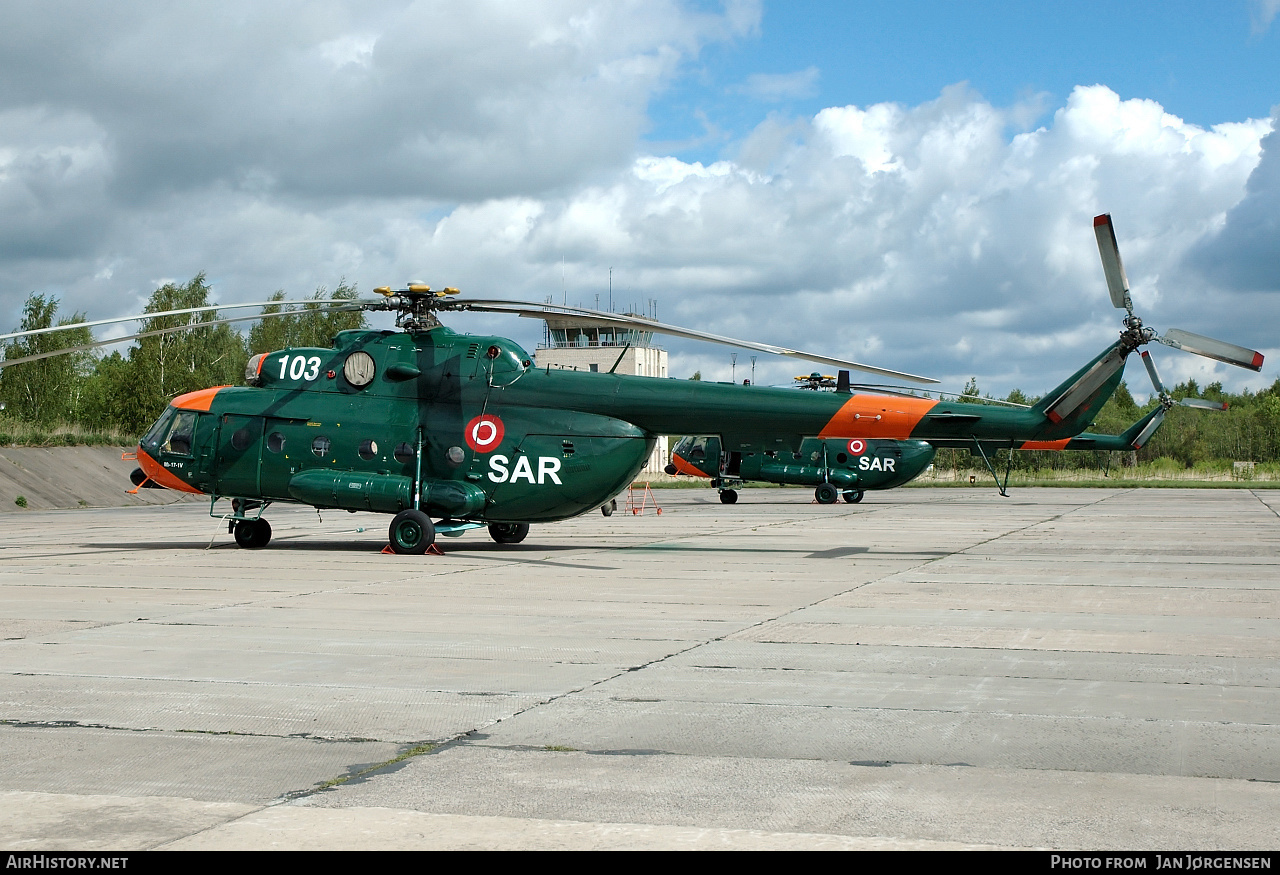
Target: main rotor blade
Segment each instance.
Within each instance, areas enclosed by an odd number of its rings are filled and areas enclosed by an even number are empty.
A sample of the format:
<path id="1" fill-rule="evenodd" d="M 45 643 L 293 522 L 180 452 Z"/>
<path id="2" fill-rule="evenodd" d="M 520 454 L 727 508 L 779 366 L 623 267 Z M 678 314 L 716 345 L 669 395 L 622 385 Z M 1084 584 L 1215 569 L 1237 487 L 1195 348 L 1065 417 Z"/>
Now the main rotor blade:
<path id="1" fill-rule="evenodd" d="M 1260 352 L 1215 339 L 1176 329 L 1171 329 L 1163 336 L 1156 339 L 1168 346 L 1255 371 L 1261 371 L 1264 357 Z"/>
<path id="2" fill-rule="evenodd" d="M 753 350 L 824 364 L 839 369 L 852 369 L 897 379 L 930 384 L 939 383 L 935 379 L 773 345 L 737 339 L 671 325 L 646 319 L 587 309 L 554 305 L 537 306 L 515 301 L 470 299 L 449 302 L 446 309 L 514 313 L 523 317 L 542 319 L 558 315 L 587 317 L 597 322 L 614 326 L 636 328 L 656 333 Z"/>
<path id="3" fill-rule="evenodd" d="M 292 311 L 261 314 L 208 321 L 154 330 L 121 337 L 98 341 L 88 344 L 20 357 L 14 359 L 0 360 L 0 368 L 72 353 L 88 351 L 97 347 L 106 346 L 130 340 L 228 324 L 238 322 L 252 321 L 277 316 L 290 315 Z M 328 312 L 354 311 L 364 308 L 358 305 L 351 305 L 351 301 L 345 301 L 349 306 L 327 307 Z"/>
<path id="4" fill-rule="evenodd" d="M 1167 394 L 1163 384 L 1158 374 L 1153 360 L 1148 351 L 1142 350 L 1140 354 L 1147 371 L 1158 394 L 1163 395 Z"/>
<path id="5" fill-rule="evenodd" d="M 85 322 L 77 322 L 45 328 L 22 331 L 6 334 L 0 334 L 0 341 L 17 338 L 73 329 L 125 322 L 136 321 L 169 316 L 220 310 L 240 309 L 250 307 L 262 307 L 276 305 L 329 304 L 348 304 L 353 303 L 351 299 L 323 299 L 325 300 L 297 301 L 282 300 L 255 303 L 212 305 L 142 314 Z"/>
<path id="6" fill-rule="evenodd" d="M 1132 305 L 1128 281 L 1122 263 L 1110 214 L 1105 214 L 1094 217 L 1094 229 L 1112 303 L 1117 308 L 1132 311 Z"/>

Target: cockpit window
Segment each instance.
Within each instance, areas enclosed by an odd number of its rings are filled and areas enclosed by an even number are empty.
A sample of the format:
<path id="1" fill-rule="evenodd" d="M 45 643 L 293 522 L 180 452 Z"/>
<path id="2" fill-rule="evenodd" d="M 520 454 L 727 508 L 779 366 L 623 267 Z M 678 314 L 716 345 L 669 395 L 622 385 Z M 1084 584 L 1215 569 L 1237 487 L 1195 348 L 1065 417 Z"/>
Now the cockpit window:
<path id="1" fill-rule="evenodd" d="M 165 443 L 161 448 L 161 452 L 188 456 L 192 454 L 192 448 L 195 426 L 198 414 L 194 412 L 183 411 L 178 413 L 172 427 L 168 433 Z"/>
<path id="2" fill-rule="evenodd" d="M 157 448 L 162 438 L 168 430 L 177 412 L 175 408 L 169 407 L 149 430 L 139 443 L 146 450 L 154 452 Z"/>
<path id="3" fill-rule="evenodd" d="M 715 436 L 686 436 L 680 440 L 673 452 L 690 461 L 702 461 L 707 459 L 709 455 L 718 454 L 720 449 L 719 438 Z"/>

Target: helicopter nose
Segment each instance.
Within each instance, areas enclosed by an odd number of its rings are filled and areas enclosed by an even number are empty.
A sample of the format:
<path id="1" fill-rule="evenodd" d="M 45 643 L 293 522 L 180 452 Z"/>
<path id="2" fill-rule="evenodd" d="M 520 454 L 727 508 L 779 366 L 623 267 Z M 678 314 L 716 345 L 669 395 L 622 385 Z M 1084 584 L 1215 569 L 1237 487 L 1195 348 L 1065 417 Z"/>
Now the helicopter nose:
<path id="1" fill-rule="evenodd" d="M 205 494 L 200 490 L 182 480 L 149 455 L 140 446 L 137 451 L 137 460 L 140 466 L 139 471 L 152 482 L 156 484 L 156 488 L 165 488 L 195 494 Z"/>

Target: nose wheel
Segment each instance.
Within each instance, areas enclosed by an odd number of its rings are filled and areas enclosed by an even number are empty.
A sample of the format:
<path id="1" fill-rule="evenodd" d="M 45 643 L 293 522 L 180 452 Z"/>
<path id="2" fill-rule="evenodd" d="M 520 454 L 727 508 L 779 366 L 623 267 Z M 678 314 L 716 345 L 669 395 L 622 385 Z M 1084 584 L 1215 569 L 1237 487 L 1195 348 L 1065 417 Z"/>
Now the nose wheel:
<path id="1" fill-rule="evenodd" d="M 491 537 L 497 544 L 513 544 L 522 542 L 528 535 L 530 527 L 527 523 L 493 523 L 488 525 L 488 530 Z"/>
<path id="2" fill-rule="evenodd" d="M 848 503 L 857 503 L 861 502 L 864 496 L 864 490 L 846 490 L 843 494 L 844 501 Z"/>

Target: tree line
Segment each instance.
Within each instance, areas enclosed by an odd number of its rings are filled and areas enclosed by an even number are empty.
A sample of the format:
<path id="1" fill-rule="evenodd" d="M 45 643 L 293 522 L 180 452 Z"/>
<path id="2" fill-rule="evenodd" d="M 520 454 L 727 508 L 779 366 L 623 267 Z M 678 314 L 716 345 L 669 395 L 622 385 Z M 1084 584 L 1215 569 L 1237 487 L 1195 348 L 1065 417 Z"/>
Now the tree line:
<path id="1" fill-rule="evenodd" d="M 1130 466 L 1166 460 L 1172 468 L 1199 468 L 1219 471 L 1237 461 L 1273 464 L 1280 462 L 1280 378 L 1268 388 L 1257 392 L 1227 393 L 1219 381 L 1201 387 L 1191 379 L 1168 390 L 1173 399 L 1200 398 L 1229 404 L 1225 411 L 1208 411 L 1176 406 L 1169 410 L 1160 428 L 1144 447 L 1135 452 L 1115 454 L 1103 451 L 1023 451 L 1013 454 L 1013 468 L 1016 472 L 1040 469 L 1063 470 L 1103 468 L 1113 465 Z M 1089 431 L 1118 435 L 1159 404 L 1154 395 L 1143 405 L 1135 400 L 1124 381 L 1096 417 Z M 941 467 L 972 467 L 968 459 L 961 460 L 960 451 L 939 451 L 935 464 Z M 990 395 L 983 396 L 972 378 L 959 399 L 976 403 L 993 400 Z M 1001 400 L 1030 406 L 1041 399 L 1016 390 Z M 1007 462 L 1002 453 L 1001 467 Z"/>
<path id="2" fill-rule="evenodd" d="M 212 386 L 242 384 L 246 362 L 251 355 L 288 347 L 327 346 L 339 331 L 367 326 L 361 311 L 333 312 L 317 302 L 328 299 L 355 300 L 357 288 L 343 281 L 331 292 L 321 286 L 301 309 L 289 315 L 272 316 L 254 323 L 246 335 L 222 320 L 217 311 L 144 318 L 135 333 L 142 335 L 125 351 L 102 355 L 91 348 L 0 369 L 0 418 L 50 430 L 66 425 L 90 432 L 110 432 L 131 436 L 141 435 L 176 395 Z M 68 330 L 12 339 L 4 345 L 4 360 L 88 346 L 96 341 L 90 328 L 76 325 L 86 321 L 83 312 L 58 318 L 58 298 L 32 292 L 25 303 L 19 332 L 66 325 Z M 148 314 L 208 306 L 210 289 L 202 272 L 184 285 L 169 283 L 155 290 L 144 311 Z M 264 314 L 283 312 L 283 304 L 265 306 Z M 272 301 L 284 301 L 284 292 L 276 292 Z M 157 333 L 180 326 L 186 330 Z"/>

